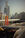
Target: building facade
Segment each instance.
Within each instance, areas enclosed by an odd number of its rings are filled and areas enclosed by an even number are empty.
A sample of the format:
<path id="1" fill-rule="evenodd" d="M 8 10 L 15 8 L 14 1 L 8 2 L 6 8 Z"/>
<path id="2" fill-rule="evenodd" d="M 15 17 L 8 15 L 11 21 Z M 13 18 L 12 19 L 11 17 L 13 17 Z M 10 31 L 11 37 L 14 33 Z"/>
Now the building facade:
<path id="1" fill-rule="evenodd" d="M 0 20 L 2 20 L 2 12 L 0 12 Z"/>
<path id="2" fill-rule="evenodd" d="M 9 11 L 8 1 L 5 2 L 5 3 L 4 14 L 5 12 L 9 19 L 9 13 L 10 9 Z"/>

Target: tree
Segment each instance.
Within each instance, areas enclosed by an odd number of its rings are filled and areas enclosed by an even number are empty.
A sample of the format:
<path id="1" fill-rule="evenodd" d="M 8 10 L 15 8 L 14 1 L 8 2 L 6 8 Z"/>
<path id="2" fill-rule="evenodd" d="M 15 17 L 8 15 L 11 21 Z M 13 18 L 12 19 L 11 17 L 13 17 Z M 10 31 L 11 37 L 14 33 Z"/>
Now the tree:
<path id="1" fill-rule="evenodd" d="M 23 14 L 21 16 L 21 20 L 25 20 L 25 12 L 20 13 Z"/>

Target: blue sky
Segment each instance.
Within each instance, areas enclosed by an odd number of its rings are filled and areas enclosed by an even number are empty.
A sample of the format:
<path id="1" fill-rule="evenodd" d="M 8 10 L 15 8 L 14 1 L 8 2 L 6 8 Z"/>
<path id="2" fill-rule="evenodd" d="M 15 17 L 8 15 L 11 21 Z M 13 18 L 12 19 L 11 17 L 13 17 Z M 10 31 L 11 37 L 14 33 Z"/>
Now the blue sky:
<path id="1" fill-rule="evenodd" d="M 23 11 L 25 12 L 25 0 L 8 0 L 8 4 L 10 8 L 10 13 L 11 15 L 17 13 L 15 12 L 19 13 Z M 1 10 L 2 9 L 3 12 L 5 5 L 5 1 L 7 0 L 0 0 L 0 5 L 2 6 Z"/>

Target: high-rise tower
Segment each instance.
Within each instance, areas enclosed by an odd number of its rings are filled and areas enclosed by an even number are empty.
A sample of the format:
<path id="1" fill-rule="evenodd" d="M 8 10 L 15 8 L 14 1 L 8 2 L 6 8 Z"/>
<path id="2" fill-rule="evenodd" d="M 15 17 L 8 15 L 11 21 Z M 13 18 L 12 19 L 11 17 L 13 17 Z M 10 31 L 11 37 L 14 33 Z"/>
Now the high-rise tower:
<path id="1" fill-rule="evenodd" d="M 4 12 L 4 14 L 5 12 L 8 17 L 9 19 L 9 11 L 8 0 L 6 0 L 5 5 Z"/>

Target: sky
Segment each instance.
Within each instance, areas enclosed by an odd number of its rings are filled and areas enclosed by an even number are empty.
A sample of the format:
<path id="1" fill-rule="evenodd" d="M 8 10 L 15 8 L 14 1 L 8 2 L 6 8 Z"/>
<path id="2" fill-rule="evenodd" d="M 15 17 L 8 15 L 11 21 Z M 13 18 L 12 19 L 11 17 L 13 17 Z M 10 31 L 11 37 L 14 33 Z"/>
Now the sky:
<path id="1" fill-rule="evenodd" d="M 10 15 L 17 13 L 15 12 L 19 13 L 24 11 L 25 13 L 25 0 L 8 0 L 8 5 L 10 9 Z M 2 13 L 4 10 L 6 0 L 0 0 L 0 2 Z"/>

